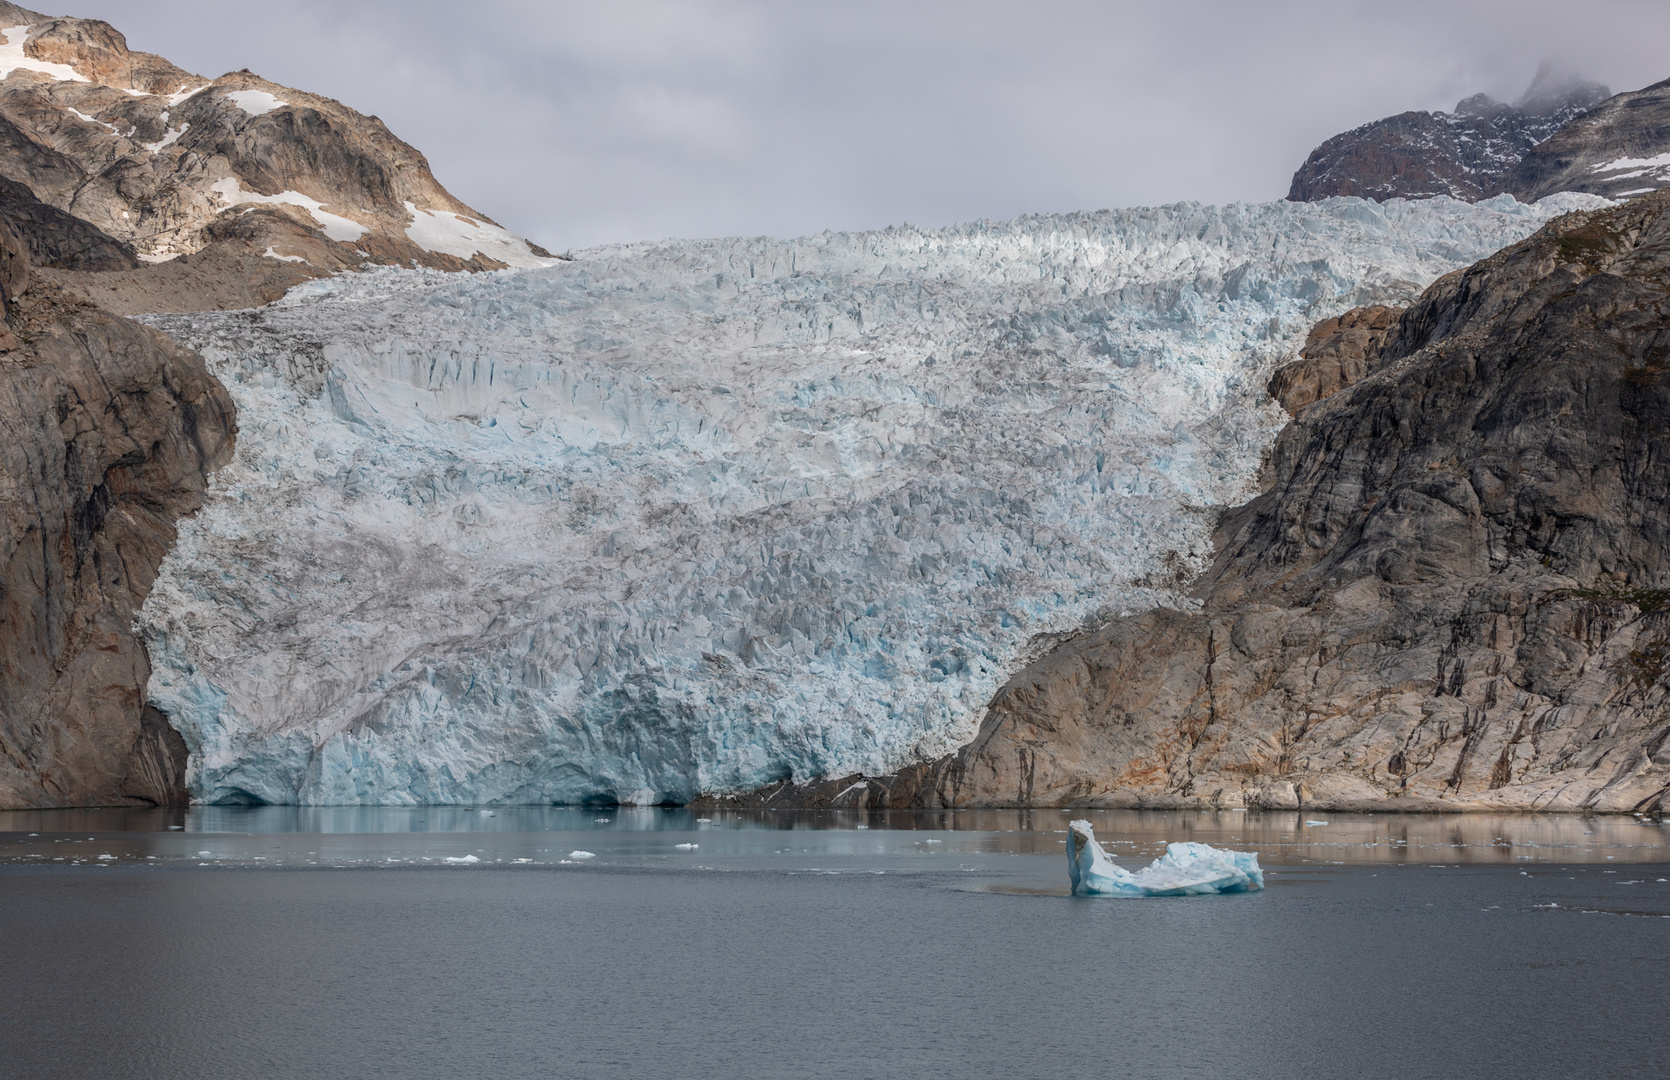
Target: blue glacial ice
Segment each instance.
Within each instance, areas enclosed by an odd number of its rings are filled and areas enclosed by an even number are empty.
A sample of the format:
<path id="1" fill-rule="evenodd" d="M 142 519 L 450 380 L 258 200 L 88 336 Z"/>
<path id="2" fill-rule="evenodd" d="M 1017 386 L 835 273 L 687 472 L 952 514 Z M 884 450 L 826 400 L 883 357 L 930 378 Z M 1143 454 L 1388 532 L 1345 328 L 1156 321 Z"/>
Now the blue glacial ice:
<path id="1" fill-rule="evenodd" d="M 1247 498 L 1282 415 L 1262 390 L 1272 366 L 1293 354 L 1312 322 L 1357 303 L 1404 300 L 1435 278 L 1527 235 L 1573 199 L 1537 204 L 1336 200 L 1213 207 L 1194 204 L 802 238 L 680 241 L 594 249 L 551 268 L 472 275 L 386 270 L 311 282 L 264 310 L 153 317 L 151 322 L 202 351 L 239 406 L 238 449 L 165 562 L 139 621 L 154 667 L 148 694 L 187 738 L 193 797 L 206 802 L 427 804 L 654 803 L 826 774 L 877 773 L 951 750 L 971 737 L 994 690 L 1060 635 L 1124 612 L 1189 603 L 1178 587 L 1208 559 L 1215 510 Z"/>
<path id="2" fill-rule="evenodd" d="M 1071 887 L 1073 895 L 1129 897 L 1203 895 L 1256 891 L 1263 888 L 1263 875 L 1255 853 L 1218 849 L 1202 843 L 1182 842 L 1168 844 L 1165 854 L 1146 867 L 1133 873 L 1115 864 L 1102 849 L 1088 820 L 1074 820 L 1069 824 L 1067 850 Z"/>

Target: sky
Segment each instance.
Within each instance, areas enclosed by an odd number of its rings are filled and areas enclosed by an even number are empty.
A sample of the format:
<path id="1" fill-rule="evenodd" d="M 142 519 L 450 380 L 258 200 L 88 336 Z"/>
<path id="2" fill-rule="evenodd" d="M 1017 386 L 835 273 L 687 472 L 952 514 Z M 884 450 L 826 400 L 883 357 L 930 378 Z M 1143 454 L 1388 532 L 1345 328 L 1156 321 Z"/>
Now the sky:
<path id="1" fill-rule="evenodd" d="M 909 223 L 930 228 L 975 219 L 1184 201 L 1257 201 L 1281 198 L 1311 148 L 1334 133 L 1405 109 L 1447 109 L 1475 91 L 1513 101 L 1546 59 L 1623 91 L 1670 77 L 1670 4 L 1662 0 L 1191 0 L 1128 2 L 940 0 L 748 0 L 470 0 L 66 0 L 61 14 L 107 19 L 138 48 L 210 77 L 242 68 L 371 113 L 428 156 L 437 178 L 464 202 L 554 251 L 675 236 L 792 235 Z"/>

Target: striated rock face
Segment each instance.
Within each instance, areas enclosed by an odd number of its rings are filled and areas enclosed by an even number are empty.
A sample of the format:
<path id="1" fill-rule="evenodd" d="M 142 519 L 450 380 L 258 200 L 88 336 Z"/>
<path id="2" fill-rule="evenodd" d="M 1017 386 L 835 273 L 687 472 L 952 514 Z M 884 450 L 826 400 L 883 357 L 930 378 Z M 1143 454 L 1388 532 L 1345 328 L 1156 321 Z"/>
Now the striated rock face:
<path id="1" fill-rule="evenodd" d="M 1364 378 L 1378 361 L 1387 338 L 1395 331 L 1399 317 L 1405 309 L 1382 306 L 1367 306 L 1350 310 L 1337 317 L 1321 321 L 1312 328 L 1298 359 L 1278 369 L 1268 386 L 1269 393 L 1293 416 L 1306 405 L 1330 396 Z"/>
<path id="2" fill-rule="evenodd" d="M 245 70 L 205 80 L 150 54 L 131 52 L 119 31 L 101 21 L 52 18 L 5 4 L 0 9 L 0 176 L 0 198 L 42 266 L 104 272 L 98 281 L 47 273 L 66 287 L 88 289 L 100 305 L 121 312 L 207 310 L 271 299 L 302 280 L 369 263 L 461 270 L 546 265 L 551 258 L 451 196 L 435 179 L 424 156 L 394 136 L 376 117 L 364 116 L 336 101 L 269 82 Z M 203 265 L 159 275 L 146 266 L 182 259 Z M 66 215 L 56 219 L 35 205 Z"/>
<path id="3" fill-rule="evenodd" d="M 1519 102 L 1509 106 L 1480 93 L 1458 103 L 1453 113 L 1412 111 L 1376 121 L 1331 138 L 1318 147 L 1295 174 L 1287 198 L 1294 201 L 1314 201 L 1335 196 L 1356 196 L 1384 201 L 1391 198 L 1426 198 L 1441 195 L 1472 201 L 1509 190 L 1523 201 L 1533 201 L 1502 181 L 1530 151 L 1607 97 L 1610 91 L 1602 85 L 1563 77 L 1545 67 Z"/>
<path id="4" fill-rule="evenodd" d="M 1274 448 L 1270 491 L 1224 518 L 1214 565 L 1195 590 L 1198 610 L 1161 610 L 1122 619 L 1062 646 L 1014 678 L 993 700 L 976 739 L 956 755 L 882 779 L 851 777 L 816 790 L 767 789 L 751 800 L 832 805 L 1410 807 L 1661 810 L 1670 786 L 1670 442 L 1670 193 L 1558 220 L 1532 238 L 1434 284 L 1400 320 L 1374 370 L 1355 384 L 1300 410 Z"/>
<path id="5" fill-rule="evenodd" d="M 49 282 L 30 281 L 22 257 L 23 245 L 0 224 L 0 277 L 12 323 L 0 351 L 0 578 L 0 807 L 183 802 L 186 747 L 161 714 L 145 705 L 150 662 L 131 625 L 175 536 L 175 521 L 200 506 L 210 471 L 229 458 L 234 434 L 234 406 L 199 358 L 158 332 L 82 304 Z"/>

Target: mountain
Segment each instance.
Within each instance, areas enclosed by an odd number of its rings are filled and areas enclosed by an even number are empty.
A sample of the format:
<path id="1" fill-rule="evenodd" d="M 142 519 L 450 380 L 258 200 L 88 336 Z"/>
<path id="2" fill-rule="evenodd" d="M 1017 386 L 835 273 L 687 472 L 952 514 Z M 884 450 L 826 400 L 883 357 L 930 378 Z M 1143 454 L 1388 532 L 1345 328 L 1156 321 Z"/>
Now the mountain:
<path id="1" fill-rule="evenodd" d="M 1670 185 L 1670 79 L 1640 90 L 1613 96 L 1571 122 L 1525 155 L 1503 178 L 1499 188 L 1529 202 L 1557 191 L 1587 192 L 1615 199 L 1642 194 Z"/>
<path id="2" fill-rule="evenodd" d="M 102 21 L 50 17 L 9 4 L 0 5 L 0 210 L 25 239 L 39 273 L 117 313 L 245 307 L 274 299 L 299 282 L 347 268 L 378 264 L 469 270 L 549 264 L 549 254 L 510 234 L 447 192 L 433 177 L 426 159 L 382 124 L 331 99 L 269 82 L 245 70 L 210 79 L 181 70 L 161 57 L 129 50 L 121 33 Z"/>
<path id="3" fill-rule="evenodd" d="M 1670 283 L 1670 191 L 1555 220 L 1532 237 L 1430 286 L 1366 363 L 1335 363 L 1357 380 L 1299 409 L 1274 446 L 1265 493 L 1222 518 L 1213 566 L 1192 592 L 1199 605 L 1132 615 L 1068 641 L 1012 679 L 994 699 L 976 739 L 957 754 L 880 780 L 851 777 L 796 791 L 766 790 L 753 798 L 842 805 L 1260 807 L 1665 811 L 1670 777 L 1670 349 L 1664 338 L 1666 285 Z"/>
<path id="4" fill-rule="evenodd" d="M 1535 201 L 1504 181 L 1528 153 L 1609 97 L 1606 86 L 1571 77 L 1545 65 L 1520 100 L 1509 106 L 1481 93 L 1460 101 L 1452 113 L 1413 111 L 1376 121 L 1331 138 L 1316 148 L 1295 174 L 1287 198 L 1293 201 L 1313 201 L 1336 196 L 1354 196 L 1373 199 L 1449 197 L 1473 201 L 1508 191 L 1526 202 Z"/>

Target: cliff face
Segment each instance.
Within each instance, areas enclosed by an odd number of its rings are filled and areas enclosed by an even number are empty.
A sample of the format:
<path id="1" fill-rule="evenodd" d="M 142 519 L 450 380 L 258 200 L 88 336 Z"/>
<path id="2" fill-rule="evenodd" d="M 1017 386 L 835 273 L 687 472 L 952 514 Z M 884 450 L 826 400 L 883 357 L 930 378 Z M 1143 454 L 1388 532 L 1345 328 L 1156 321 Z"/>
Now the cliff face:
<path id="1" fill-rule="evenodd" d="M 233 404 L 199 357 L 157 332 L 84 304 L 49 282 L 29 280 L 21 243 L 0 223 L 0 278 L 10 322 L 0 345 L 0 590 L 0 807 L 183 802 L 186 746 L 161 715 L 145 705 L 150 663 L 131 626 L 175 534 L 175 521 L 200 506 L 209 472 L 229 459 L 235 430 Z"/>
<path id="2" fill-rule="evenodd" d="M 1332 137 L 1314 150 L 1292 179 L 1288 200 L 1313 201 L 1335 196 L 1355 196 L 1383 201 L 1392 198 L 1426 198 L 1441 195 L 1472 201 L 1508 190 L 1501 182 L 1529 152 L 1607 97 L 1610 90 L 1598 84 L 1557 78 L 1545 69 L 1517 104 L 1505 104 L 1480 93 L 1460 102 L 1452 113 L 1412 111 L 1379 120 Z"/>
<path id="3" fill-rule="evenodd" d="M 1018 675 L 994 698 L 977 738 L 957 755 L 884 778 L 769 790 L 749 801 L 896 806 L 1247 806 L 1661 809 L 1670 788 L 1670 380 L 1670 193 L 1556 221 L 1532 238 L 1438 282 L 1405 314 L 1362 381 L 1301 409 L 1275 447 L 1270 490 L 1224 519 L 1214 566 L 1195 589 L 1198 611 L 1162 610 L 1119 620 L 1059 648 Z"/>

